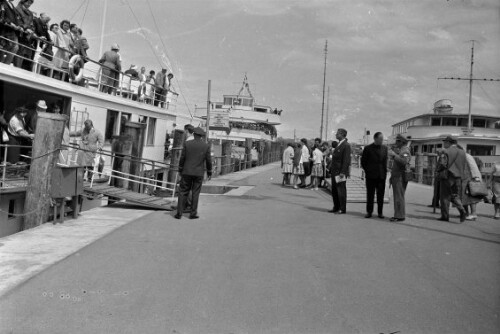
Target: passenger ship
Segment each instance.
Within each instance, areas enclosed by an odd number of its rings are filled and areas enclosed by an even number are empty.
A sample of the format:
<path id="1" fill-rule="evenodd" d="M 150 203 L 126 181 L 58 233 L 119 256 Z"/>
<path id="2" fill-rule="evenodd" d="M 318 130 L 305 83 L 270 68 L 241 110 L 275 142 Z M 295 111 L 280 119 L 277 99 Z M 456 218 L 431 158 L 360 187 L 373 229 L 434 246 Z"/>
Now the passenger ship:
<path id="1" fill-rule="evenodd" d="M 222 101 L 218 102 L 210 102 L 209 137 L 216 140 L 231 140 L 236 144 L 240 144 L 251 138 L 253 142 L 260 141 L 276 141 L 278 135 L 276 127 L 281 124 L 281 115 L 282 111 L 272 107 L 257 104 L 253 95 L 250 90 L 247 76 L 245 75 L 242 86 L 238 94 L 232 95 L 223 95 Z M 207 117 L 207 108 L 197 108 L 195 110 L 196 116 L 200 118 L 204 121 L 206 127 Z"/>
<path id="2" fill-rule="evenodd" d="M 70 116 L 70 131 L 80 131 L 83 127 L 83 123 L 87 118 L 93 121 L 94 128 L 103 134 L 105 142 L 103 151 L 111 151 L 112 138 L 120 134 L 123 121 L 142 123 L 146 124 L 142 154 L 139 158 L 153 161 L 164 162 L 166 136 L 174 130 L 177 116 L 176 108 L 177 93 L 169 91 L 166 95 L 166 102 L 163 106 L 146 103 L 132 98 L 135 94 L 134 81 L 125 74 L 120 73 L 120 83 L 115 96 L 100 91 L 99 81 L 94 78 L 99 77 L 100 63 L 90 60 L 85 66 L 83 85 L 77 85 L 53 77 L 54 73 L 59 72 L 63 79 L 69 72 L 54 67 L 51 63 L 36 57 L 31 71 L 0 63 L 0 94 L 2 98 L 0 107 L 4 113 L 11 113 L 17 107 L 29 103 L 35 103 L 39 100 L 44 100 L 49 107 L 47 111 L 51 112 L 51 106 L 58 105 L 61 109 L 61 113 Z M 21 219 L 18 215 L 23 213 L 27 179 L 20 174 L 17 182 L 6 182 L 5 175 L 5 161 L 1 167 L 3 172 L 0 190 L 0 237 L 14 233 L 21 229 Z M 153 166 L 152 177 L 166 180 L 166 173 L 162 171 L 155 172 Z M 110 171 L 111 160 L 108 156 L 105 163 Z"/>
<path id="3" fill-rule="evenodd" d="M 419 115 L 401 121 L 392 125 L 392 137 L 400 134 L 408 138 L 413 156 L 435 154 L 437 149 L 442 148 L 442 140 L 447 136 L 451 136 L 457 139 L 458 143 L 471 155 L 480 159 L 484 164 L 482 172 L 487 173 L 491 172 L 492 165 L 494 161 L 500 160 L 500 116 L 490 116 L 477 114 L 459 113 L 453 113 L 453 108 L 451 100 L 445 99 L 434 103 L 433 112 Z"/>

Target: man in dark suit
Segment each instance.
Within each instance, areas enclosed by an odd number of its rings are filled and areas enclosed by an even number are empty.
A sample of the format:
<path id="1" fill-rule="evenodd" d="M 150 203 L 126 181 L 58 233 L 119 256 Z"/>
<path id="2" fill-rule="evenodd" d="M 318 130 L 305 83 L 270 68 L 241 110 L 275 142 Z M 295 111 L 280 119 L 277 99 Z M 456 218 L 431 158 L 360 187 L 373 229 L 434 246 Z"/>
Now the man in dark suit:
<path id="1" fill-rule="evenodd" d="M 208 179 L 210 179 L 212 174 L 212 165 L 209 145 L 201 140 L 205 133 L 200 127 L 194 129 L 194 140 L 185 142 L 179 163 L 179 171 L 181 178 L 179 189 L 177 212 L 175 216 L 176 219 L 181 219 L 186 201 L 190 191 L 192 191 L 192 203 L 191 212 L 189 218 L 191 219 L 195 219 L 199 218 L 197 211 L 199 196 L 201 191 L 202 183 L 206 168 Z"/>
<path id="2" fill-rule="evenodd" d="M 460 195 L 462 192 L 462 180 L 465 176 L 466 160 L 465 152 L 456 146 L 456 141 L 451 136 L 447 136 L 443 141 L 444 151 L 442 155 L 438 169 L 440 177 L 440 199 L 441 217 L 437 220 L 444 221 L 449 221 L 449 209 L 450 201 L 456 206 L 460 213 L 460 222 L 465 222 L 466 212 L 461 202 Z"/>
<path id="3" fill-rule="evenodd" d="M 366 207 L 367 213 L 364 218 L 371 218 L 373 212 L 375 191 L 377 195 L 378 215 L 379 218 L 384 218 L 383 213 L 383 206 L 387 173 L 388 153 L 388 148 L 383 143 L 384 138 L 382 132 L 377 132 L 374 136 L 374 142 L 364 148 L 361 160 L 361 165 L 365 172 L 365 178 L 367 193 L 367 203 Z"/>
<path id="4" fill-rule="evenodd" d="M 339 142 L 337 147 L 333 150 L 332 159 L 329 169 L 332 176 L 332 187 L 333 209 L 328 211 L 332 213 L 345 214 L 346 212 L 346 206 L 347 196 L 346 183 L 345 179 L 350 176 L 351 153 L 351 149 L 350 145 L 347 141 L 347 131 L 344 129 L 337 129 L 336 138 Z"/>

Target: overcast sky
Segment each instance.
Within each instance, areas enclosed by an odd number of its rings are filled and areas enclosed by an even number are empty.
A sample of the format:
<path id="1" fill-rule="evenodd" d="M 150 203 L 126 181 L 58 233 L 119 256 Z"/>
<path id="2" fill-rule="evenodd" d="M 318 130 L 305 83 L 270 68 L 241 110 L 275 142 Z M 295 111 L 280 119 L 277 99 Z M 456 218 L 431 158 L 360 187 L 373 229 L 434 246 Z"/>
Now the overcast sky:
<path id="1" fill-rule="evenodd" d="M 390 134 L 392 124 L 405 118 L 431 111 L 434 102 L 439 99 L 452 99 L 456 112 L 467 113 L 468 85 L 466 81 L 437 81 L 440 76 L 469 77 L 471 39 L 477 40 L 475 55 L 475 77 L 500 79 L 500 0 L 300 0 L 175 0 L 108 0 L 104 39 L 105 51 L 114 41 L 120 44 L 124 67 L 134 64 L 158 71 L 164 63 L 176 74 L 175 89 L 182 94 L 177 103 L 178 113 L 189 115 L 196 105 L 206 105 L 208 79 L 212 80 L 212 101 L 221 100 L 223 94 L 236 94 L 246 71 L 254 95 L 258 103 L 284 110 L 282 116 L 283 123 L 278 129 L 283 137 L 291 137 L 295 128 L 299 137 L 317 137 L 320 128 L 325 40 L 328 40 L 327 84 L 330 88 L 330 111 L 329 130 L 345 127 L 352 141 L 360 138 L 365 127 L 372 132 L 381 131 Z M 91 45 L 89 56 L 98 60 L 104 0 L 36 0 L 32 8 L 36 12 L 47 12 L 55 23 L 67 18 L 81 26 Z M 473 112 L 496 115 L 500 114 L 500 82 L 481 82 L 474 86 Z"/>

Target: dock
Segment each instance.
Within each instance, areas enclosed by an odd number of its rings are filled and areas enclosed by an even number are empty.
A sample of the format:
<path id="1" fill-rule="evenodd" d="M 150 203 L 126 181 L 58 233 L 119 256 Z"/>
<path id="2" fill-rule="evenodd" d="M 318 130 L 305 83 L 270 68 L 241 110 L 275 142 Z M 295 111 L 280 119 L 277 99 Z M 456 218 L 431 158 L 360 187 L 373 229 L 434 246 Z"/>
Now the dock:
<path id="1" fill-rule="evenodd" d="M 410 182 L 407 194 L 407 220 L 392 224 L 388 219 L 364 218 L 365 203 L 348 203 L 346 215 L 337 215 L 326 212 L 331 208 L 331 196 L 326 190 L 295 189 L 282 186 L 279 165 L 273 164 L 207 182 L 206 186 L 227 187 L 231 190 L 223 194 L 205 194 L 200 197 L 199 220 L 173 219 L 173 212 L 109 206 L 84 212 L 78 220 L 69 220 L 62 225 L 47 224 L 1 239 L 0 264 L 5 270 L 0 283 L 0 332 L 77 333 L 130 333 L 394 333 L 494 333 L 499 331 L 498 313 L 500 296 L 498 258 L 500 251 L 500 225 L 492 217 L 492 207 L 483 203 L 478 206 L 479 220 L 458 225 L 458 218 L 453 215 L 450 223 L 438 222 L 428 206 L 432 188 Z M 385 205 L 384 214 L 389 218 L 393 211 L 391 202 Z M 14 282 L 7 277 L 18 277 Z"/>

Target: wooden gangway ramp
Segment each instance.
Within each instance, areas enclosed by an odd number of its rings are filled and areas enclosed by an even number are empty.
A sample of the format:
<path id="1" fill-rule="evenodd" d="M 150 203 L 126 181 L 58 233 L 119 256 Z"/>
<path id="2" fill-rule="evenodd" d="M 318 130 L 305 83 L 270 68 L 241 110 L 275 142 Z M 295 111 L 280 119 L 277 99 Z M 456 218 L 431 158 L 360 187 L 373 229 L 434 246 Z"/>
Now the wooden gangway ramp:
<path id="1" fill-rule="evenodd" d="M 107 184 L 94 184 L 91 188 L 89 184 L 84 184 L 84 191 L 91 195 L 102 195 L 126 201 L 126 202 L 145 207 L 158 210 L 172 211 L 171 205 L 173 201 L 171 197 L 161 197 L 140 193 L 130 190 L 122 188 L 111 186 Z"/>

